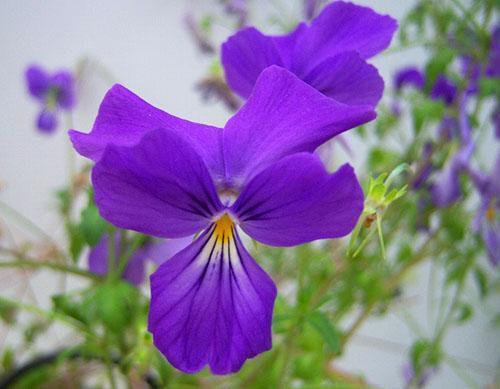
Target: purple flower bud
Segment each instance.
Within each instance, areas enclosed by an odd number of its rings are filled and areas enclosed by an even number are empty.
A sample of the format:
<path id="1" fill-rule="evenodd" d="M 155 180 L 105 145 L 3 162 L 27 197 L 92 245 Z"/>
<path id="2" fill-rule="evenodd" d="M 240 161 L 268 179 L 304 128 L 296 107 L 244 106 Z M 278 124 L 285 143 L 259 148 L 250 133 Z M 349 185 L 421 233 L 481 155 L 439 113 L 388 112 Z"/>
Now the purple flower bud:
<path id="1" fill-rule="evenodd" d="M 53 132 L 56 128 L 58 123 L 57 122 L 57 118 L 54 112 L 46 109 L 45 109 L 40 112 L 40 113 L 37 120 L 37 127 L 41 132 L 49 134 Z"/>
<path id="2" fill-rule="evenodd" d="M 425 82 L 424 76 L 421 71 L 420 71 L 415 67 L 406 67 L 399 70 L 396 74 L 394 78 L 394 82 L 396 90 L 400 90 L 406 86 L 412 86 L 418 90 L 422 90 L 424 86 Z"/>
<path id="3" fill-rule="evenodd" d="M 444 75 L 440 74 L 437 78 L 432 89 L 430 94 L 432 99 L 437 100 L 442 99 L 445 103 L 445 104 L 449 105 L 453 104 L 456 96 L 457 90 L 456 86 Z"/>

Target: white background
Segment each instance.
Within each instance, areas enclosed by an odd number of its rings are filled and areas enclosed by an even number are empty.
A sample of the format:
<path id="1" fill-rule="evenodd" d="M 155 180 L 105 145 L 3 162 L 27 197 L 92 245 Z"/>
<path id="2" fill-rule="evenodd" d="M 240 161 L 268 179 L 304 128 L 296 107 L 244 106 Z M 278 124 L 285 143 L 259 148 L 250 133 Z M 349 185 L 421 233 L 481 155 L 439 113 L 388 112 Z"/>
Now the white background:
<path id="1" fill-rule="evenodd" d="M 65 0 L 1 0 L 0 6 L 0 179 L 6 186 L 0 194 L 1 200 L 20 210 L 55 236 L 60 236 L 62 230 L 54 215 L 53 191 L 64 184 L 67 177 L 66 164 L 69 143 L 62 126 L 55 136 L 47 137 L 36 132 L 33 125 L 38 107 L 26 94 L 22 72 L 28 63 L 37 62 L 53 70 L 59 67 L 73 67 L 81 57 L 95 58 L 113 72 L 113 77 L 154 105 L 160 107 L 177 116 L 200 122 L 222 125 L 230 115 L 219 105 L 205 105 L 193 86 L 207 72 L 208 62 L 197 52 L 184 27 L 183 18 L 187 9 L 209 8 L 208 2 L 196 1 L 187 2 L 170 0 L 71 1 Z M 397 388 L 402 386 L 401 369 L 414 336 L 402 319 L 404 309 L 409 309 L 424 329 L 428 329 L 425 292 L 429 269 L 423 268 L 413 275 L 401 306 L 384 319 L 372 319 L 366 323 L 339 364 L 342 369 L 363 375 L 370 383 L 382 388 Z M 464 364 L 466 373 L 482 385 L 492 381 L 499 354 L 500 343 L 483 314 L 492 311 L 493 307 L 482 307 L 479 302 L 475 308 L 477 317 L 471 324 L 452 330 L 446 340 L 446 349 Z M 74 128 L 86 131 L 90 128 L 100 100 L 111 83 L 90 72 L 82 89 L 83 94 L 74 119 Z M 416 50 L 400 55 L 382 56 L 374 61 L 387 81 L 395 68 L 405 64 L 423 62 L 422 52 Z M 369 5 L 378 11 L 399 18 L 412 6 L 413 1 L 390 0 L 364 1 L 357 3 Z M 449 367 L 443 367 L 429 386 L 433 388 L 456 388 L 467 387 Z M 51 287 L 54 280 L 47 276 L 37 282 L 37 288 Z M 257 1 L 258 8 L 269 7 L 271 2 Z"/>

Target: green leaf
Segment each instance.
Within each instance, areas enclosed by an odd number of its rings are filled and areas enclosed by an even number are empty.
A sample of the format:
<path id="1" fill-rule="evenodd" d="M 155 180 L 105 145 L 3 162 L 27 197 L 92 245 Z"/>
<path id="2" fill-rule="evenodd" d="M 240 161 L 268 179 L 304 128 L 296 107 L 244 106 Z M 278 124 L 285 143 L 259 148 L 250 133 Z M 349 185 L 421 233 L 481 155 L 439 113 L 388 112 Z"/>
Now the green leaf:
<path id="1" fill-rule="evenodd" d="M 68 316 L 76 320 L 85 324 L 89 323 L 89 320 L 85 312 L 80 303 L 76 301 L 67 295 L 61 294 L 52 296 L 52 302 L 54 307 L 54 311 L 63 313 Z"/>
<path id="2" fill-rule="evenodd" d="M 71 223 L 67 223 L 66 228 L 68 234 L 69 242 L 69 249 L 72 260 L 76 263 L 77 262 L 82 251 L 85 245 L 85 238 L 78 224 Z"/>
<path id="3" fill-rule="evenodd" d="M 445 73 L 448 66 L 452 61 L 455 55 L 454 49 L 444 47 L 441 50 L 437 51 L 436 55 L 432 57 L 426 66 L 426 90 L 429 91 L 434 83 L 439 74 Z"/>
<path id="4" fill-rule="evenodd" d="M 329 347 L 335 354 L 339 354 L 341 350 L 341 339 L 339 331 L 333 326 L 331 322 L 323 312 L 315 311 L 307 317 L 307 320 L 310 324 L 322 337 L 325 342 Z"/>
<path id="5" fill-rule="evenodd" d="M 80 228 L 82 232 L 84 238 L 87 244 L 91 246 L 95 246 L 100 240 L 102 236 L 105 232 L 107 227 L 106 221 L 100 217 L 97 207 L 91 201 L 86 208 L 82 211 L 81 215 L 81 219 Z"/>
<path id="6" fill-rule="evenodd" d="M 120 281 L 115 282 L 108 282 L 103 284 L 98 288 L 93 297 L 94 307 L 99 319 L 113 332 L 118 334 L 135 321 L 138 304 L 138 293 L 136 289 L 126 282 Z"/>
<path id="7" fill-rule="evenodd" d="M 485 272 L 479 267 L 475 269 L 474 274 L 474 278 L 480 294 L 480 296 L 482 299 L 486 297 L 488 293 L 488 280 Z"/>
<path id="8" fill-rule="evenodd" d="M 7 371 L 11 370 L 14 366 L 15 362 L 15 357 L 14 350 L 7 346 L 3 352 L 1 359 L 1 363 L 3 370 Z"/>
<path id="9" fill-rule="evenodd" d="M 456 319 L 457 323 L 462 324 L 472 318 L 473 314 L 473 309 L 469 304 L 463 303 L 458 307 L 458 312 L 457 317 Z"/>
<path id="10" fill-rule="evenodd" d="M 375 172 L 381 172 L 386 171 L 392 168 L 399 160 L 399 154 L 391 150 L 375 147 L 370 152 L 367 163 L 368 163 L 370 171 Z"/>

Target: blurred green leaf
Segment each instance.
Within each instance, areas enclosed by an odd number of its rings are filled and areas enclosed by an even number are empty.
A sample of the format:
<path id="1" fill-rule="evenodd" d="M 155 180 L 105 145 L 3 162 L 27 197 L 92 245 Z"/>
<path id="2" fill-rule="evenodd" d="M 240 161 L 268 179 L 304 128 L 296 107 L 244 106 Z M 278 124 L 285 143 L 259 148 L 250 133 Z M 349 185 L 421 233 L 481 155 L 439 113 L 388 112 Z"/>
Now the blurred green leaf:
<path id="1" fill-rule="evenodd" d="M 471 319 L 473 315 L 473 309 L 469 304 L 463 303 L 458 307 L 457 317 L 456 318 L 457 323 L 462 324 Z"/>
<path id="2" fill-rule="evenodd" d="M 474 277 L 476 284 L 478 288 L 481 299 L 485 298 L 487 296 L 488 292 L 488 282 L 487 277 L 485 273 L 481 268 L 477 267 L 474 271 Z"/>
<path id="3" fill-rule="evenodd" d="M 341 349 L 341 337 L 339 332 L 324 313 L 316 311 L 307 316 L 307 320 L 311 325 L 322 337 L 325 342 L 334 353 L 336 354 L 340 353 Z"/>
<path id="4" fill-rule="evenodd" d="M 92 203 L 94 202 L 89 202 L 88 206 L 82 211 L 81 216 L 80 228 L 82 232 L 84 238 L 87 244 L 91 246 L 95 246 L 100 240 L 102 236 L 105 232 L 107 227 L 107 222 L 100 217 L 97 207 Z"/>

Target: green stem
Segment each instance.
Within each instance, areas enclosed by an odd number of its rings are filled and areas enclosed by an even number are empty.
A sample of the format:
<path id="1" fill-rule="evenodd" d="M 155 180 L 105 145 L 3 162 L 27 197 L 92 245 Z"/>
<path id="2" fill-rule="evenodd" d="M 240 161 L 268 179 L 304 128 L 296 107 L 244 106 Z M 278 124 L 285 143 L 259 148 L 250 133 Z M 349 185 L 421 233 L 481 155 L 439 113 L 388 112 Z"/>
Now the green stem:
<path id="1" fill-rule="evenodd" d="M 4 262 L 0 261 L 0 268 L 46 268 L 57 271 L 76 275 L 88 278 L 94 280 L 99 280 L 102 278 L 97 275 L 82 269 L 77 268 L 58 263 L 43 261 L 45 262 L 23 259 L 13 261 L 6 261 Z"/>

